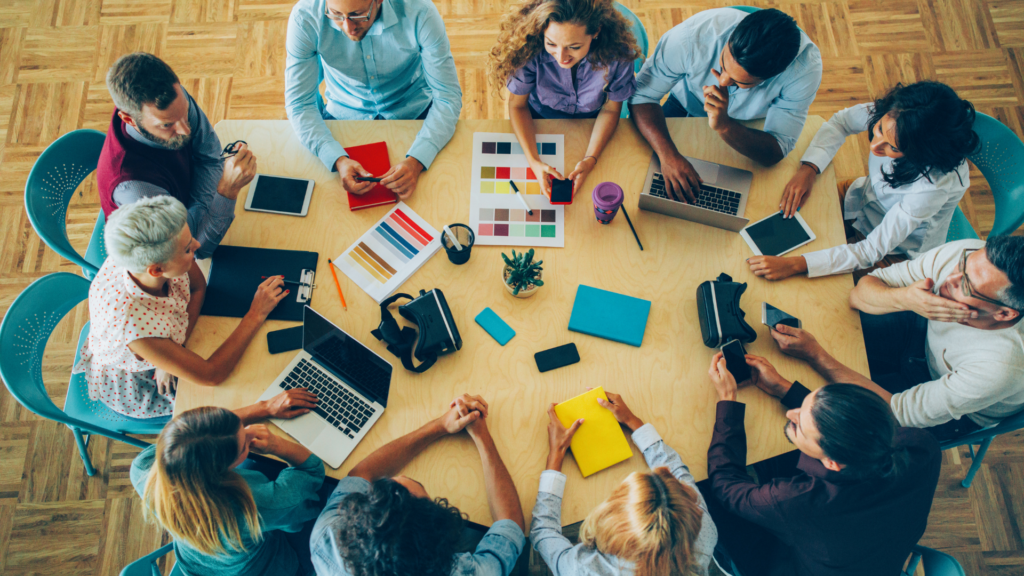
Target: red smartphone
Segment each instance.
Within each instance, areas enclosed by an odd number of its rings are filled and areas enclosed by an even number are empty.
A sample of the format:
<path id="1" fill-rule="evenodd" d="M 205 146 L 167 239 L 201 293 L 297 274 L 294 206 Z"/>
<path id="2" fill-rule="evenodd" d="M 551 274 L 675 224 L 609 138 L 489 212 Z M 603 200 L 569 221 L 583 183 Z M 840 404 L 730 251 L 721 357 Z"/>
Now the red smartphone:
<path id="1" fill-rule="evenodd" d="M 557 179 L 551 178 L 550 182 L 551 188 L 551 194 L 550 203 L 553 205 L 568 205 L 572 203 L 573 199 L 573 184 L 571 180 L 567 179 Z"/>

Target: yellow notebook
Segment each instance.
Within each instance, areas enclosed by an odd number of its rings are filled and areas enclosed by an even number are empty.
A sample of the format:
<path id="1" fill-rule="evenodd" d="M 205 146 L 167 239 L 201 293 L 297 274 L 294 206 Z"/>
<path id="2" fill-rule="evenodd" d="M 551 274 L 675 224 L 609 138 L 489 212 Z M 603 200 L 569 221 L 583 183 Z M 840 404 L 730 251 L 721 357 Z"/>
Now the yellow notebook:
<path id="1" fill-rule="evenodd" d="M 568 427 L 579 418 L 583 418 L 584 422 L 573 436 L 570 447 L 581 473 L 585 477 L 632 457 L 632 451 L 620 425 L 610 411 L 597 403 L 598 398 L 607 399 L 602 387 L 598 387 L 555 406 L 555 412 L 563 426 Z"/>

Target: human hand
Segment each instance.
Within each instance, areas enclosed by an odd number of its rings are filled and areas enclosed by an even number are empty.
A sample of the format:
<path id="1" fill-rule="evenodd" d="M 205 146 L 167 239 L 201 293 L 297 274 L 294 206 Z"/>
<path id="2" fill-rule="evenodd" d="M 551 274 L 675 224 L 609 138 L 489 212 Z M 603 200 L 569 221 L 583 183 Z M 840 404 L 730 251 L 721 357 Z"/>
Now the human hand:
<path id="1" fill-rule="evenodd" d="M 659 157 L 661 167 L 661 171 L 665 181 L 666 192 L 670 198 L 689 204 L 693 204 L 699 192 L 699 187 L 702 180 L 696 171 L 686 158 L 677 153 L 670 157 Z"/>
<path id="2" fill-rule="evenodd" d="M 404 200 L 410 197 L 415 190 L 420 175 L 425 168 L 418 160 L 413 157 L 409 156 L 391 168 L 388 172 L 384 174 L 380 183 L 398 195 L 400 199 Z"/>
<path id="3" fill-rule="evenodd" d="M 278 441 L 277 436 L 270 432 L 266 425 L 259 424 L 245 427 L 246 433 L 250 440 L 250 451 L 259 454 L 275 454 L 277 449 Z"/>
<path id="4" fill-rule="evenodd" d="M 752 369 L 752 377 L 750 382 L 769 395 L 779 398 L 785 397 L 793 383 L 781 377 L 777 371 L 765 358 L 748 354 L 745 357 L 746 362 Z"/>
<path id="5" fill-rule="evenodd" d="M 729 96 L 727 87 L 717 86 L 703 86 L 703 93 L 705 100 L 704 109 L 708 116 L 708 122 L 710 127 L 717 132 L 724 130 L 733 121 L 728 115 Z M 720 81 L 720 73 L 712 68 L 713 75 Z"/>
<path id="6" fill-rule="evenodd" d="M 929 278 L 925 278 L 902 289 L 900 293 L 904 308 L 908 309 L 928 319 L 943 322 L 957 322 L 968 319 L 977 318 L 977 312 L 965 304 L 937 295 L 932 292 L 935 283 Z"/>
<path id="7" fill-rule="evenodd" d="M 551 403 L 548 410 L 549 420 L 548 426 L 549 442 L 549 453 L 546 469 L 560 471 L 564 457 L 570 446 L 572 437 L 585 420 L 581 418 L 573 422 L 569 428 L 563 426 L 556 414 L 554 409 L 556 405 Z"/>
<path id="8" fill-rule="evenodd" d="M 155 368 L 154 379 L 156 383 L 158 393 L 165 396 L 172 396 L 176 390 L 177 377 L 159 368 Z"/>
<path id="9" fill-rule="evenodd" d="M 374 187 L 376 183 L 359 181 L 355 179 L 357 176 L 366 177 L 374 177 L 371 173 L 363 168 L 360 163 L 346 156 L 342 156 L 335 162 L 335 167 L 340 179 L 343 189 L 347 192 L 358 195 L 366 194 Z"/>
<path id="10" fill-rule="evenodd" d="M 317 400 L 317 396 L 305 388 L 297 388 L 285 391 L 265 401 L 265 406 L 269 417 L 274 418 L 291 419 L 307 413 L 316 406 Z"/>
<path id="11" fill-rule="evenodd" d="M 754 256 L 746 260 L 750 269 L 756 276 L 764 278 L 771 281 L 783 279 L 798 274 L 807 272 L 807 263 L 803 256 L 790 257 L 768 256 Z"/>
<path id="12" fill-rule="evenodd" d="M 587 156 L 577 164 L 573 172 L 570 173 L 567 178 L 573 182 L 573 197 L 580 190 L 581 190 L 586 178 L 589 174 L 596 166 L 597 160 L 592 156 Z"/>
<path id="13" fill-rule="evenodd" d="M 800 168 L 787 184 L 784 190 L 779 206 L 785 218 L 790 218 L 804 205 L 817 177 L 817 173 L 814 168 L 806 164 L 801 164 Z"/>
<path id="14" fill-rule="evenodd" d="M 643 421 L 634 415 L 628 407 L 620 395 L 606 391 L 607 401 L 601 398 L 596 399 L 599 405 L 611 411 L 613 415 L 619 423 L 624 425 L 632 431 L 634 431 L 644 425 Z"/>
<path id="15" fill-rule="evenodd" d="M 250 183 L 256 174 L 257 164 L 256 159 L 245 143 L 238 143 L 237 148 L 238 152 L 224 161 L 222 175 L 217 188 L 219 194 L 231 200 L 235 200 L 241 189 Z"/>
<path id="16" fill-rule="evenodd" d="M 454 434 L 459 432 L 475 421 L 487 417 L 488 404 L 482 397 L 466 394 L 462 394 L 450 403 L 448 411 L 440 417 L 439 423 L 447 434 Z"/>
<path id="17" fill-rule="evenodd" d="M 542 193 L 550 200 L 551 192 L 551 178 L 559 179 L 563 179 L 562 175 L 553 167 L 538 160 L 536 161 L 530 161 L 530 167 L 540 185 Z"/>
<path id="18" fill-rule="evenodd" d="M 735 401 L 738 387 L 734 377 L 728 369 L 726 361 L 722 352 L 718 352 L 713 356 L 709 370 L 709 376 L 719 396 L 719 401 Z"/>
<path id="19" fill-rule="evenodd" d="M 274 276 L 267 279 L 260 284 L 257 289 L 252 302 L 249 313 L 253 315 L 260 323 L 264 322 L 269 314 L 284 297 L 290 293 L 290 290 L 284 289 L 284 276 Z"/>
<path id="20" fill-rule="evenodd" d="M 824 350 L 812 335 L 807 331 L 782 324 L 770 328 L 770 333 L 782 352 L 790 356 L 806 361 L 819 357 Z"/>

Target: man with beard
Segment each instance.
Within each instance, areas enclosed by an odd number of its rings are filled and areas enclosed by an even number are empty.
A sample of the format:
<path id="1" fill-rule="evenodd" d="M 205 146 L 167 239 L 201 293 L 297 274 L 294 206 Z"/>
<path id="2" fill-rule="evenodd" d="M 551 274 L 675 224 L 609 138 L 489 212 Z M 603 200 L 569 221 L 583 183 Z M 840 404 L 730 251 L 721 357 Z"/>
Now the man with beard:
<path id="1" fill-rule="evenodd" d="M 188 222 L 192 235 L 201 245 L 195 258 L 206 258 L 215 250 L 234 218 L 235 201 L 240 190 L 252 180 L 256 171 L 256 159 L 243 142 L 229 150 L 235 154 L 222 162 L 220 142 L 210 122 L 191 96 L 184 90 L 172 69 L 160 59 L 148 53 L 134 53 L 121 57 L 108 72 L 106 80 L 115 108 L 97 167 L 97 180 L 102 208 L 107 217 L 119 207 L 146 197 L 172 195 L 188 208 Z"/>
<path id="2" fill-rule="evenodd" d="M 717 353 L 708 372 L 718 394 L 716 421 L 707 460 L 709 480 L 699 484 L 723 544 L 743 575 L 807 576 L 898 575 L 912 548 L 925 531 L 942 459 L 937 440 L 925 430 L 901 427 L 887 403 L 873 391 L 855 384 L 833 383 L 811 392 L 796 382 L 785 381 L 764 357 L 745 356 L 753 377 L 747 382 L 778 398 L 787 409 L 785 435 L 799 450 L 756 466 L 760 483 L 746 474 L 747 442 L 744 425 L 745 404 L 737 401 L 737 385 L 721 353 Z"/>

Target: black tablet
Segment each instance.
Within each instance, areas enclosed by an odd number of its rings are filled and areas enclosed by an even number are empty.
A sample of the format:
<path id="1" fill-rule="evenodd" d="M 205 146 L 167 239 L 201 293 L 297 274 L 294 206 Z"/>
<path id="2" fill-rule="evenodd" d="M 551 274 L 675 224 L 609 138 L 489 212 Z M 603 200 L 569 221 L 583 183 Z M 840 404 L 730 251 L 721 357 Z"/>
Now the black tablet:
<path id="1" fill-rule="evenodd" d="M 250 184 L 249 191 L 245 206 L 245 210 L 300 216 L 306 216 L 314 184 L 313 180 L 301 179 L 257 174 Z"/>

